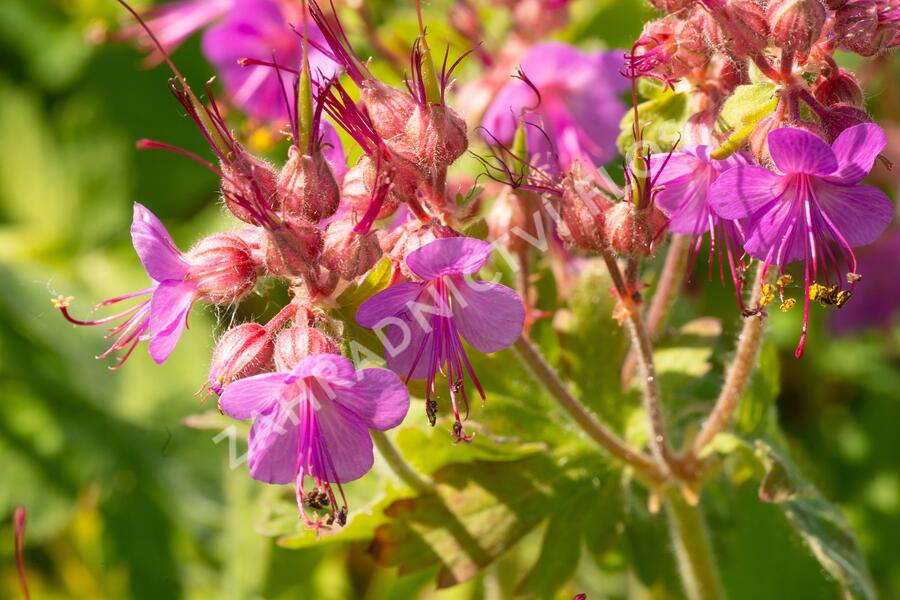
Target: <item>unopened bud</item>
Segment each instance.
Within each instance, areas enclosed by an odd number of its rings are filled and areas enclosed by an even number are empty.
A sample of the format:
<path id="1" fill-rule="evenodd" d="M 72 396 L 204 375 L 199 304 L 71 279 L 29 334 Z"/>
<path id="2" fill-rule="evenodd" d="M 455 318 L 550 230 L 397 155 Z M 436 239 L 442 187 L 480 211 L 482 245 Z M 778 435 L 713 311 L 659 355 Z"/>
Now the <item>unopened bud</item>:
<path id="1" fill-rule="evenodd" d="M 363 156 L 356 165 L 347 172 L 344 178 L 341 189 L 341 196 L 346 205 L 358 216 L 365 214 L 372 200 L 372 193 L 377 174 L 369 157 Z M 376 216 L 376 220 L 384 219 L 395 213 L 400 203 L 399 194 L 391 193 L 384 199 L 381 208 Z"/>
<path id="2" fill-rule="evenodd" d="M 812 46 L 818 39 L 822 32 L 826 17 L 826 11 L 820 0 L 771 0 L 767 8 L 768 22 L 775 44 L 780 47 L 794 52 L 802 56 L 807 55 Z"/>
<path id="3" fill-rule="evenodd" d="M 392 232 L 384 232 L 378 237 L 384 254 L 388 256 L 396 268 L 400 269 L 404 276 L 411 278 L 415 275 L 409 270 L 406 261 L 407 255 L 435 240 L 458 236 L 459 234 L 451 228 L 441 224 L 436 219 L 423 224 L 420 220 L 412 220 L 404 223 Z"/>
<path id="4" fill-rule="evenodd" d="M 352 223 L 346 220 L 331 222 L 324 236 L 324 247 L 322 262 L 325 267 L 335 272 L 348 281 L 354 280 L 369 271 L 383 255 L 376 233 L 372 231 L 360 235 L 354 231 Z"/>
<path id="5" fill-rule="evenodd" d="M 185 259 L 189 265 L 188 277 L 196 283 L 198 290 L 208 302 L 215 304 L 226 304 L 238 300 L 252 288 L 257 279 L 257 266 L 252 257 L 251 250 L 240 237 L 227 233 L 218 233 L 203 239 L 185 254 Z"/>
<path id="6" fill-rule="evenodd" d="M 777 114 L 768 114 L 760 120 L 748 138 L 748 143 L 751 153 L 754 157 L 757 163 L 764 166 L 771 164 L 772 159 L 768 147 L 768 136 L 771 131 L 780 127 L 783 123 L 783 118 L 779 118 Z"/>
<path id="7" fill-rule="evenodd" d="M 316 266 L 323 247 L 322 233 L 317 227 L 307 222 L 296 221 L 283 223 L 280 227 L 266 232 L 264 245 L 265 265 L 270 272 L 281 277 L 295 277 L 309 274 Z"/>
<path id="8" fill-rule="evenodd" d="M 650 254 L 653 242 L 662 231 L 667 223 L 666 217 L 654 206 L 641 210 L 637 209 L 632 202 L 622 202 L 615 203 L 606 213 L 606 233 L 610 246 L 619 254 L 632 257 L 642 257 Z"/>
<path id="9" fill-rule="evenodd" d="M 260 224 L 257 215 L 269 210 L 278 210 L 277 185 L 278 174 L 267 162 L 241 150 L 235 160 L 221 164 L 222 177 L 221 191 L 225 205 L 233 215 L 244 222 L 256 225 Z"/>
<path id="10" fill-rule="evenodd" d="M 282 330 L 278 335 L 275 343 L 274 358 L 276 370 L 280 372 L 290 372 L 300 360 L 308 356 L 319 354 L 340 354 L 339 344 L 332 338 L 318 329 L 309 326 L 305 324 L 296 324 Z"/>
<path id="11" fill-rule="evenodd" d="M 267 371 L 271 366 L 275 344 L 273 338 L 265 327 L 256 323 L 246 323 L 234 327 L 225 332 L 217 342 L 212 359 L 209 374 L 210 388 L 219 395 L 230 382 Z"/>
<path id="12" fill-rule="evenodd" d="M 280 172 L 278 186 L 282 214 L 285 220 L 299 218 L 315 223 L 333 215 L 337 210 L 340 199 L 340 194 L 336 180 L 327 162 L 320 153 L 313 156 L 303 154 L 291 145 L 288 160 Z"/>
<path id="13" fill-rule="evenodd" d="M 877 0 L 855 0 L 846 3 L 835 12 L 835 19 L 833 29 L 837 42 L 843 47 L 864 56 L 872 56 L 880 50 L 877 32 L 879 23 L 878 4 Z"/>
<path id="14" fill-rule="evenodd" d="M 768 44 L 768 23 L 765 10 L 762 6 L 753 0 L 731 0 L 719 4 L 715 10 L 716 15 L 708 15 L 703 20 L 705 32 L 712 45 L 720 46 L 734 58 L 741 58 L 763 51 Z"/>
<path id="15" fill-rule="evenodd" d="M 536 228 L 536 220 L 540 222 L 540 212 L 541 200 L 535 193 L 520 189 L 516 190 L 505 186 L 494 202 L 486 218 L 490 239 L 503 243 L 507 250 L 514 252 L 526 250 L 529 245 L 525 238 L 537 239 L 541 233 Z"/>
<path id="16" fill-rule="evenodd" d="M 657 9 L 668 14 L 678 13 L 693 6 L 693 0 L 650 0 L 650 3 Z"/>
<path id="17" fill-rule="evenodd" d="M 570 245 L 589 251 L 599 251 L 607 246 L 606 235 L 606 215 L 614 206 L 613 202 L 593 186 L 589 180 L 581 175 L 580 169 L 577 164 L 565 181 L 563 193 L 560 204 L 560 212 L 561 222 L 558 227 L 558 232 L 561 238 Z"/>
<path id="18" fill-rule="evenodd" d="M 823 126 L 828 138 L 833 139 L 846 129 L 857 125 L 871 122 L 870 116 L 863 110 L 853 105 L 840 103 L 830 106 L 826 115 L 821 117 Z"/>
<path id="19" fill-rule="evenodd" d="M 389 147 L 415 164 L 429 176 L 446 168 L 463 155 L 468 147 L 466 122 L 450 108 L 444 105 L 430 105 L 419 107 L 405 125 L 402 136 L 395 141 L 389 140 Z"/>
<path id="20" fill-rule="evenodd" d="M 555 30 L 564 27 L 568 20 L 568 0 L 520 0 L 513 6 L 513 21 L 518 31 L 531 39 L 538 39 Z"/>
<path id="21" fill-rule="evenodd" d="M 816 82 L 813 88 L 813 92 L 817 100 L 826 106 L 831 106 L 837 104 L 847 104 L 859 107 L 863 106 L 863 93 L 855 77 L 849 71 L 839 68 L 826 76 L 822 74 Z"/>
<path id="22" fill-rule="evenodd" d="M 388 140 L 401 135 L 418 106 L 414 98 L 408 93 L 386 85 L 376 80 L 367 80 L 363 86 L 361 93 L 362 102 L 367 112 L 375 130 L 381 138 Z"/>

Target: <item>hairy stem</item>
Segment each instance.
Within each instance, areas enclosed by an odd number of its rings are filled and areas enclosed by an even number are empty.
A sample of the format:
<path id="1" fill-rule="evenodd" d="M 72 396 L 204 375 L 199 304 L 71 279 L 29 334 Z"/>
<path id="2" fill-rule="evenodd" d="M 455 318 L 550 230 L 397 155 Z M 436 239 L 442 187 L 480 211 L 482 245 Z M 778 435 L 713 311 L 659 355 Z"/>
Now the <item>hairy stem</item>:
<path id="1" fill-rule="evenodd" d="M 516 341 L 513 347 L 522 363 L 532 374 L 538 382 L 544 386 L 551 396 L 591 438 L 614 457 L 631 466 L 639 476 L 651 483 L 658 484 L 667 479 L 667 474 L 661 466 L 650 457 L 632 448 L 615 433 L 599 421 L 581 405 L 579 401 L 572 395 L 532 342 L 523 336 Z"/>
<path id="2" fill-rule="evenodd" d="M 760 311 L 746 317 L 737 344 L 734 359 L 727 371 L 723 387 L 712 411 L 694 440 L 691 452 L 696 456 L 713 440 L 715 436 L 726 428 L 739 404 L 756 364 L 757 355 L 762 342 L 765 314 Z M 764 267 L 762 262 L 758 268 L 751 292 L 751 296 L 748 305 L 751 309 L 759 305 L 763 281 Z"/>
<path id="3" fill-rule="evenodd" d="M 433 482 L 419 474 L 402 456 L 384 432 L 376 430 L 370 430 L 373 442 L 379 452 L 396 476 L 414 491 L 425 494 L 434 492 Z"/>
<path id="4" fill-rule="evenodd" d="M 680 289 L 691 241 L 689 236 L 674 233 L 671 238 L 665 261 L 662 267 L 653 297 L 646 315 L 645 322 L 651 341 L 656 340 L 664 328 L 676 297 Z M 637 359 L 635 351 L 631 349 L 624 362 L 621 371 L 621 382 L 623 389 L 627 386 L 636 373 Z"/>
<path id="5" fill-rule="evenodd" d="M 667 491 L 665 506 L 669 524 L 669 528 L 679 570 L 687 597 L 691 600 L 717 600 L 724 597 L 715 562 L 712 548 L 705 522 L 698 506 L 691 505 L 682 498 L 677 488 L 671 488 Z"/>

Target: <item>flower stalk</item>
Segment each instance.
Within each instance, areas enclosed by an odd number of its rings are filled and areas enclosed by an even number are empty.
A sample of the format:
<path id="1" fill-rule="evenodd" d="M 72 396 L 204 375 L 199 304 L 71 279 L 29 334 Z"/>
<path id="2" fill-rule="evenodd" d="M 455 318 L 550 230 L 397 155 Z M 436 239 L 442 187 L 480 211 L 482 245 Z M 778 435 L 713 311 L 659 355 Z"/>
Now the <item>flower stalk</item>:
<path id="1" fill-rule="evenodd" d="M 669 528 L 680 576 L 687 596 L 691 600 L 718 600 L 724 597 L 714 558 L 713 550 L 706 525 L 699 507 L 687 502 L 676 488 L 671 488 L 666 492 L 665 503 L 666 513 L 669 523 Z"/>
<path id="2" fill-rule="evenodd" d="M 370 430 L 374 445 L 393 473 L 404 483 L 413 490 L 422 494 L 434 493 L 434 485 L 432 481 L 420 474 L 407 462 L 384 432 L 376 430 Z"/>

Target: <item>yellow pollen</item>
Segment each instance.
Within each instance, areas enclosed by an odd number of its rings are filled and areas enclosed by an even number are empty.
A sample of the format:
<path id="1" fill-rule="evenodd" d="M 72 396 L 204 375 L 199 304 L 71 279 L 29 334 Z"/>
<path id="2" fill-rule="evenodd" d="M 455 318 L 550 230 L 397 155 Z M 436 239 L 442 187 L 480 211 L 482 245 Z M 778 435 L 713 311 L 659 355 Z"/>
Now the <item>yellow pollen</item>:
<path id="1" fill-rule="evenodd" d="M 776 283 L 779 287 L 783 287 L 792 283 L 793 283 L 793 279 L 791 275 L 787 274 L 783 274 L 783 275 L 779 277 L 776 281 Z"/>
<path id="2" fill-rule="evenodd" d="M 74 301 L 74 296 L 64 296 L 60 295 L 55 298 L 51 298 L 51 302 L 54 307 L 58 309 L 67 308 L 70 304 L 73 299 Z"/>
<path id="3" fill-rule="evenodd" d="M 780 310 L 785 313 L 791 310 L 796 304 L 796 300 L 793 298 L 786 298 L 780 305 Z"/>
<path id="4" fill-rule="evenodd" d="M 762 295 L 760 301 L 760 306 L 766 306 L 772 302 L 775 298 L 776 289 L 774 285 L 767 283 L 762 286 Z"/>

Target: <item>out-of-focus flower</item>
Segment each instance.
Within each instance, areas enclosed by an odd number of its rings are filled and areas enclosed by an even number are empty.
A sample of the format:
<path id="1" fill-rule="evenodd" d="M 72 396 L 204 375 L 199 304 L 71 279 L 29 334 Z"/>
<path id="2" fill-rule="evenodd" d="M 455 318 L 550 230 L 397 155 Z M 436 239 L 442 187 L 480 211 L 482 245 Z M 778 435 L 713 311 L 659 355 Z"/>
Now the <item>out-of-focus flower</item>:
<path id="1" fill-rule="evenodd" d="M 202 46 L 204 54 L 215 66 L 233 103 L 253 117 L 263 120 L 288 120 L 288 106 L 294 107 L 295 98 L 290 83 L 292 79 L 287 71 L 281 73 L 281 81 L 276 70 L 272 66 L 250 64 L 243 66 L 238 62 L 245 58 L 274 63 L 293 71 L 299 70 L 302 54 L 301 37 L 291 27 L 288 18 L 275 0 L 236 0 L 226 19 L 204 33 Z M 311 72 L 317 78 L 328 79 L 339 71 L 339 66 L 311 44 L 308 53 Z M 309 21 L 306 25 L 306 33 L 314 44 L 324 44 L 325 40 L 315 23 Z M 302 31 L 303 23 L 294 23 L 297 30 Z"/>
<path id="2" fill-rule="evenodd" d="M 187 0 L 168 3 L 153 7 L 143 15 L 147 26 L 153 33 L 165 52 L 172 52 L 189 36 L 226 15 L 235 3 L 235 0 Z M 149 52 L 148 62 L 155 65 L 163 60 L 164 55 L 148 36 L 145 27 L 138 23 L 123 28 L 116 36 L 121 39 L 135 39 L 141 49 Z"/>
<path id="3" fill-rule="evenodd" d="M 619 74 L 624 64 L 623 52 L 619 51 L 585 53 L 560 41 L 536 44 L 521 61 L 521 68 L 524 78 L 509 82 L 498 92 L 482 119 L 482 126 L 502 143 L 511 143 L 524 111 L 527 120 L 540 127 L 527 127 L 528 146 L 533 156 L 539 156 L 539 164 L 552 169 L 556 167 L 553 155 L 557 155 L 562 169 L 566 171 L 575 159 L 586 159 L 598 165 L 607 162 L 617 154 L 616 143 L 621 118 L 627 108 L 617 95 L 628 88 L 629 82 Z"/>
<path id="4" fill-rule="evenodd" d="M 818 300 L 821 304 L 843 306 L 851 292 L 844 290 L 843 274 L 847 274 L 851 289 L 858 278 L 857 263 L 853 248 L 873 242 L 884 230 L 892 218 L 892 204 L 885 194 L 876 188 L 858 183 L 872 170 L 875 159 L 886 143 L 883 131 L 871 123 L 848 128 L 836 138 L 831 146 L 812 133 L 794 128 L 780 128 L 768 135 L 769 152 L 780 173 L 753 166 L 739 166 L 721 174 L 710 190 L 710 200 L 713 210 L 725 219 L 747 219 L 745 251 L 768 264 L 776 264 L 783 275 L 783 266 L 798 260 L 804 260 L 804 286 L 805 305 L 803 330 L 796 354 L 802 356 L 807 334 L 810 299 Z M 824 286 L 816 282 L 821 275 L 824 279 Z"/>
<path id="5" fill-rule="evenodd" d="M 99 325 L 120 321 L 107 336 L 116 340 L 100 358 L 118 351 L 123 352 L 116 366 L 121 366 L 141 341 L 149 341 L 149 351 L 154 361 L 161 364 L 168 358 L 186 326 L 188 314 L 194 302 L 200 299 L 225 304 L 236 301 L 251 288 L 256 279 L 256 268 L 249 249 L 240 238 L 226 234 L 217 234 L 202 241 L 185 255 L 181 253 L 160 221 L 145 206 L 135 203 L 131 232 L 134 248 L 151 280 L 151 286 L 143 290 L 101 302 L 96 309 L 132 299 L 143 298 L 139 303 L 115 315 L 91 321 L 76 320 L 68 312 L 69 298 L 58 298 L 53 302 L 66 319 L 77 325 Z"/>
<path id="6" fill-rule="evenodd" d="M 860 272 L 866 284 L 859 289 L 851 302 L 841 310 L 832 314 L 830 324 L 833 331 L 840 334 L 847 334 L 866 329 L 884 328 L 890 325 L 900 314 L 900 278 L 896 275 L 897 262 L 900 255 L 900 230 L 892 229 L 889 233 L 870 246 L 860 250 L 859 255 L 861 263 Z"/>
<path id="7" fill-rule="evenodd" d="M 387 430 L 400 424 L 408 411 L 409 393 L 397 375 L 385 369 L 365 369 L 357 371 L 347 358 L 333 354 L 316 354 L 301 359 L 291 371 L 263 374 L 236 381 L 226 388 L 218 403 L 222 411 L 236 419 L 254 419 L 248 442 L 248 465 L 252 478 L 272 484 L 295 483 L 298 506 L 307 525 L 315 528 L 346 523 L 348 506 L 341 484 L 358 479 L 367 473 L 373 465 L 373 444 L 368 429 Z M 309 509 L 316 511 L 330 507 L 330 514 L 323 520 L 309 515 Z M 305 484 L 307 478 L 313 479 L 314 487 L 307 491 Z M 339 499 L 331 484 L 336 484 Z"/>
<path id="8" fill-rule="evenodd" d="M 435 379 L 440 371 L 447 375 L 455 420 L 453 432 L 456 440 L 467 440 L 461 422 L 459 403 L 463 403 L 468 414 L 468 398 L 464 383 L 466 372 L 484 401 L 484 392 L 467 357 L 462 342 L 463 338 L 478 351 L 487 353 L 496 352 L 511 345 L 521 335 L 525 314 L 523 302 L 514 291 L 498 283 L 472 280 L 490 256 L 491 246 L 480 240 L 462 237 L 452 237 L 434 241 L 408 254 L 406 260 L 408 268 L 423 281 L 396 284 L 370 298 L 360 306 L 356 317 L 360 325 L 372 329 L 390 326 L 385 339 L 385 356 L 388 366 L 397 373 L 413 379 L 426 379 L 426 400 L 429 419 L 434 423 L 436 405 L 432 399 Z"/>

